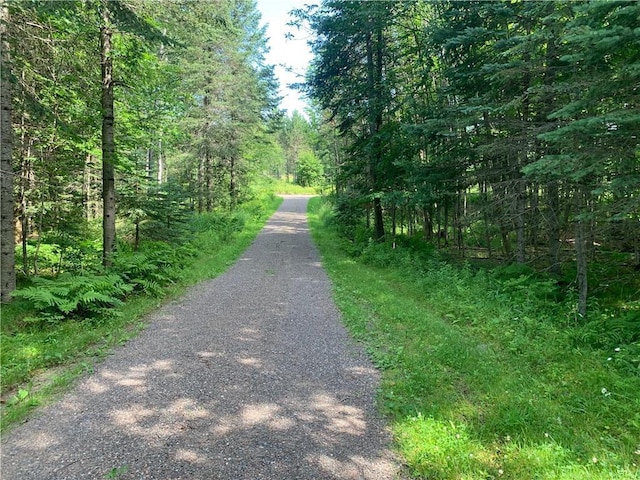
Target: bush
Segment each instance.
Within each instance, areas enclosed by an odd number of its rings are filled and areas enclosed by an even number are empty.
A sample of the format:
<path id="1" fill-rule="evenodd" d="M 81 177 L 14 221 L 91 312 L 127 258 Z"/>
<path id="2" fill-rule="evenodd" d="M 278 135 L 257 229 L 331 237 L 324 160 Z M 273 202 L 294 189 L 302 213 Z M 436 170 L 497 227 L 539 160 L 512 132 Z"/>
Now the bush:
<path id="1" fill-rule="evenodd" d="M 29 317 L 25 319 L 26 322 L 35 323 L 46 322 L 55 323 L 73 317 L 85 318 L 111 314 L 113 307 L 123 304 L 121 300 L 127 293 L 132 291 L 133 287 L 126 283 L 118 274 L 100 275 L 81 275 L 61 274 L 58 278 L 52 279 L 37 277 L 32 280 L 32 286 L 21 288 L 13 292 L 14 297 L 22 298 L 31 301 L 37 313 L 37 317 Z"/>

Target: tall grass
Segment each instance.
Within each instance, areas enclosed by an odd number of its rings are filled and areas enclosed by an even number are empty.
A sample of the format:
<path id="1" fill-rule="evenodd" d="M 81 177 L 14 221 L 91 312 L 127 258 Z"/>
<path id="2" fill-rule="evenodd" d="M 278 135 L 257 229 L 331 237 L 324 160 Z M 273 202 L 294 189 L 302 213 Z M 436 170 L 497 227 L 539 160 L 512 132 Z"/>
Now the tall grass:
<path id="1" fill-rule="evenodd" d="M 255 191 L 270 192 L 275 194 L 296 195 L 314 195 L 321 194 L 323 190 L 327 190 L 327 186 L 302 186 L 288 181 L 284 179 L 277 179 L 270 177 L 262 177 L 257 179 L 254 185 Z"/>
<path id="2" fill-rule="evenodd" d="M 179 253 L 179 260 L 163 250 L 163 261 L 174 260 L 180 265 L 168 265 L 169 270 L 149 270 L 148 262 L 142 262 L 147 270 L 141 274 L 138 261 L 145 249 L 131 257 L 124 251 L 120 274 L 136 285 L 143 283 L 134 277 L 146 274 L 148 279 L 159 279 L 152 290 L 139 289 L 137 295 L 127 297 L 121 306 L 109 309 L 104 315 L 94 315 L 90 318 L 76 317 L 54 322 L 39 322 L 29 321 L 34 315 L 33 304 L 20 298 L 2 308 L 0 367 L 2 394 L 1 418 L 3 430 L 21 420 L 35 407 L 50 400 L 53 395 L 65 389 L 78 375 L 91 370 L 94 363 L 116 346 L 128 340 L 145 327 L 144 316 L 164 302 L 179 295 L 189 286 L 222 273 L 248 247 L 262 227 L 281 202 L 281 198 L 267 194 L 245 204 L 235 212 L 215 212 L 194 216 L 190 222 L 191 239 L 188 245 L 172 249 L 161 241 L 151 245 L 155 250 L 168 248 Z"/>
<path id="3" fill-rule="evenodd" d="M 492 272 L 448 264 L 425 244 L 369 244 L 359 249 L 336 234 L 330 207 L 318 198 L 310 202 L 310 223 L 326 267 L 334 283 L 336 301 L 352 334 L 366 345 L 372 359 L 383 372 L 379 401 L 381 409 L 390 417 L 397 447 L 415 478 L 436 479 L 638 479 L 640 458 L 640 372 L 638 368 L 638 345 L 632 342 L 615 347 L 605 341 L 599 349 L 591 344 L 586 326 L 577 323 L 573 309 L 550 281 L 513 268 Z"/>

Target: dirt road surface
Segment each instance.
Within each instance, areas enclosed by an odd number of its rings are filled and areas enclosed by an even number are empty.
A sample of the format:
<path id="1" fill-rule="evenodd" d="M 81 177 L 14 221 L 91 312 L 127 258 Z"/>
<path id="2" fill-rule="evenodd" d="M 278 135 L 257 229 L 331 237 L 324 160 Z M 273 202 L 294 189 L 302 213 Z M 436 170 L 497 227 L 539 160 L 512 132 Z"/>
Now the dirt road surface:
<path id="1" fill-rule="evenodd" d="M 56 403 L 40 410 L 32 419 L 9 432 L 2 441 L 1 480 L 158 479 L 226 479 L 398 479 L 400 466 L 389 449 L 390 436 L 374 407 L 378 375 L 358 345 L 344 331 L 330 293 L 330 285 L 308 231 L 305 214 L 308 197 L 287 197 L 252 245 L 224 275 L 194 287 L 184 297 L 161 308 L 149 318 L 150 325 L 142 334 L 117 350 Z"/>

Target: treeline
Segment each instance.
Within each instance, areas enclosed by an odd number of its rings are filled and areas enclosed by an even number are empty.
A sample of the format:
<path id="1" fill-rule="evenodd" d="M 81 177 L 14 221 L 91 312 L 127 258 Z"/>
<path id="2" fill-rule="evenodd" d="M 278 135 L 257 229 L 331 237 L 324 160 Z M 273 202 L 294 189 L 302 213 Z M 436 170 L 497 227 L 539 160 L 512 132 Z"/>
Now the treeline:
<path id="1" fill-rule="evenodd" d="M 357 237 L 359 225 L 372 221 L 371 236 L 378 240 L 400 233 L 422 234 L 427 241 L 458 248 L 462 252 L 529 264 L 557 275 L 574 269 L 579 315 L 587 315 L 588 264 L 600 254 L 610 254 L 605 261 L 629 267 L 640 262 L 640 3 L 621 1 L 469 2 L 412 0 L 375 2 L 325 1 L 321 6 L 298 11 L 298 19 L 312 28 L 316 36 L 312 46 L 316 56 L 306 84 L 310 94 L 323 106 L 331 123 L 348 143 L 346 154 L 338 163 L 336 182 L 339 216 L 349 234 Z"/>
<path id="2" fill-rule="evenodd" d="M 312 152 L 307 134 L 303 141 L 294 139 L 297 131 L 311 128 L 302 116 L 287 117 L 278 108 L 278 84 L 271 67 L 265 63 L 266 43 L 265 30 L 254 0 L 220 0 L 204 2 L 161 0 L 2 1 L 2 167 L 2 301 L 8 301 L 16 279 L 84 270 L 102 248 L 98 265 L 111 266 L 120 241 L 137 250 L 142 240 L 176 240 L 180 235 L 180 224 L 188 213 L 230 209 L 252 197 L 251 180 L 264 172 L 295 177 L 299 153 Z M 317 159 L 312 155 L 315 170 L 301 176 L 306 184 L 318 181 Z"/>

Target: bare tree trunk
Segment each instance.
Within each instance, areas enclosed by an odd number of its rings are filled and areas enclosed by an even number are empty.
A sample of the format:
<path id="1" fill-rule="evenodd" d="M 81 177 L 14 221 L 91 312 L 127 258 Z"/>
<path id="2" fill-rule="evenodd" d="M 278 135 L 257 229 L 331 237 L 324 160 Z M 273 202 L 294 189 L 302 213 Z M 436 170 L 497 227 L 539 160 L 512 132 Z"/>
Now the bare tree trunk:
<path id="1" fill-rule="evenodd" d="M 106 268 L 111 265 L 113 253 L 115 249 L 116 230 L 115 223 L 116 211 L 115 188 L 115 156 L 114 133 L 114 107 L 113 80 L 112 37 L 111 22 L 108 7 L 108 2 L 104 0 L 102 4 L 102 17 L 103 23 L 101 30 L 102 104 L 102 145 L 103 219 L 103 264 Z"/>
<path id="2" fill-rule="evenodd" d="M 526 261 L 526 243 L 525 220 L 526 209 L 525 186 L 525 180 L 519 177 L 516 181 L 515 216 L 516 232 L 517 239 L 516 244 L 516 259 L 517 263 L 524 264 Z"/>
<path id="3" fill-rule="evenodd" d="M 488 258 L 492 258 L 492 239 L 490 227 L 489 216 L 489 199 L 488 186 L 486 180 L 481 183 L 482 197 L 484 201 L 483 216 L 485 231 L 485 240 L 487 248 L 487 254 Z"/>
<path id="4" fill-rule="evenodd" d="M 548 239 L 549 245 L 549 255 L 550 271 L 555 275 L 561 275 L 560 250 L 561 250 L 560 233 L 559 198 L 558 185 L 556 181 L 553 181 L 548 184 L 547 191 L 547 203 L 549 207 L 548 219 L 549 227 Z"/>
<path id="5" fill-rule="evenodd" d="M 27 196 L 27 191 L 32 188 L 33 176 L 31 165 L 31 140 L 29 140 L 26 149 L 23 154 L 21 169 L 20 190 L 19 198 L 20 204 L 20 234 L 22 246 L 23 266 L 23 271 L 26 276 L 29 276 L 28 257 L 27 250 L 30 227 L 30 216 L 28 212 L 28 208 L 29 204 Z M 27 140 L 23 129 L 22 138 L 23 147 Z"/>
<path id="6" fill-rule="evenodd" d="M 373 142 L 373 151 L 369 160 L 369 174 L 372 188 L 376 191 L 378 186 L 376 176 L 374 172 L 376 164 L 380 163 L 381 157 L 381 147 L 377 136 L 382 125 L 382 112 L 380 103 L 379 92 L 380 83 L 382 75 L 382 31 L 380 27 L 376 27 L 376 41 L 375 61 L 374 57 L 373 32 L 367 32 L 367 76 L 368 86 L 371 105 L 369 108 L 369 140 Z M 374 236 L 376 241 L 383 241 L 385 234 L 382 205 L 380 197 L 375 197 L 373 202 L 374 206 Z"/>
<path id="7" fill-rule="evenodd" d="M 433 222 L 432 207 L 423 207 L 423 229 L 424 239 L 427 241 L 433 241 Z"/>
<path id="8" fill-rule="evenodd" d="M 202 213 L 204 208 L 204 159 L 201 154 L 198 157 L 198 167 L 196 175 L 196 182 L 195 189 L 197 192 L 197 209 L 198 213 Z"/>
<path id="9" fill-rule="evenodd" d="M 153 164 L 152 166 L 153 158 L 153 152 L 152 148 L 147 148 L 146 157 L 146 163 L 145 168 L 146 172 L 146 176 L 149 181 L 151 180 L 153 172 Z"/>
<path id="10" fill-rule="evenodd" d="M 580 186 L 576 192 L 577 213 L 578 218 L 575 224 L 575 236 L 576 262 L 577 270 L 578 302 L 578 314 L 584 319 L 586 319 L 587 313 L 588 285 L 588 280 L 587 276 L 588 272 L 588 255 L 587 240 L 588 236 L 584 229 L 587 224 L 580 216 L 585 212 L 585 196 Z"/>
<path id="11" fill-rule="evenodd" d="M 392 236 L 395 238 L 397 231 L 397 207 L 395 203 L 391 206 L 392 227 Z"/>
<path id="12" fill-rule="evenodd" d="M 213 207 L 212 200 L 212 188 L 213 182 L 212 178 L 213 174 L 212 169 L 212 160 L 210 152 L 208 146 L 205 152 L 204 168 L 205 182 L 204 180 L 205 190 L 205 203 L 207 212 L 211 212 Z"/>
<path id="13" fill-rule="evenodd" d="M 237 204 L 238 193 L 237 188 L 237 173 L 236 169 L 235 160 L 233 156 L 230 159 L 229 173 L 230 173 L 229 193 L 230 195 L 231 209 L 235 208 Z"/>
<path id="14" fill-rule="evenodd" d="M 11 94 L 9 46 L 7 40 L 6 26 L 9 21 L 8 7 L 4 2 L 0 7 L 0 124 L 0 303 L 8 303 L 11 299 L 10 293 L 14 290 L 16 285 L 15 264 L 14 207 L 13 188 L 13 176 L 12 157 L 13 153 L 12 124 L 12 103 Z"/>
<path id="15" fill-rule="evenodd" d="M 158 161 L 157 182 L 161 185 L 164 181 L 164 169 L 165 171 L 164 158 L 162 148 L 163 147 L 162 143 L 162 139 L 161 138 L 158 142 Z"/>

